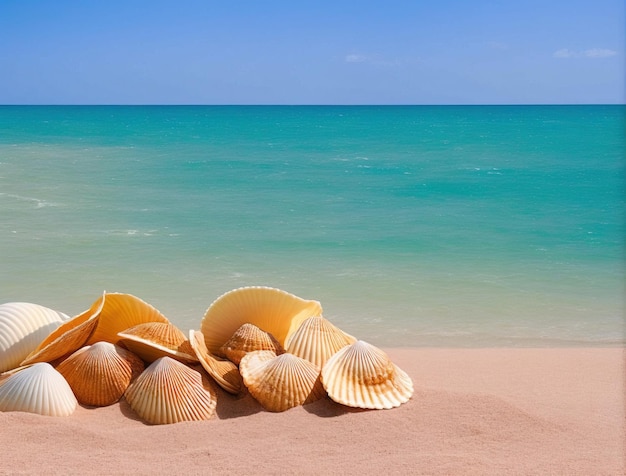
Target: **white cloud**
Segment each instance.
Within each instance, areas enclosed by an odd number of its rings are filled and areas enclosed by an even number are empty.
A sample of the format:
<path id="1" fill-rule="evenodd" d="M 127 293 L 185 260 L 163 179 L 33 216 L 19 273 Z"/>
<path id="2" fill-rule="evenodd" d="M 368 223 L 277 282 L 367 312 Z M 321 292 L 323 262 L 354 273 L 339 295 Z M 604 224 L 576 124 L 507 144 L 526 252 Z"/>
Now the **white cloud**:
<path id="1" fill-rule="evenodd" d="M 345 61 L 351 63 L 357 63 L 364 62 L 368 60 L 368 57 L 364 55 L 356 54 L 349 54 L 345 56 Z"/>
<path id="2" fill-rule="evenodd" d="M 553 57 L 558 58 L 591 58 L 589 59 L 606 58 L 618 55 L 617 51 L 609 49 L 595 48 L 579 51 L 572 50 L 565 48 L 557 50 L 553 53 Z"/>

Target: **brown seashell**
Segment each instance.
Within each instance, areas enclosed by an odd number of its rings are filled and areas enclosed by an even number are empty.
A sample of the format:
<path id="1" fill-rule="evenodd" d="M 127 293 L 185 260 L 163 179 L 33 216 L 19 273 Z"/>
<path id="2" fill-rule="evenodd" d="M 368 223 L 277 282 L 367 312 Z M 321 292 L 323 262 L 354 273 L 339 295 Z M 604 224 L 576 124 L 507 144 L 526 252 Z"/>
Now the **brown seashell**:
<path id="1" fill-rule="evenodd" d="M 57 370 L 65 377 L 73 391 L 79 403 L 91 406 L 106 406 L 115 403 L 122 397 L 128 386 L 144 369 L 144 362 L 133 353 L 114 344 L 107 342 L 100 342 L 84 347 L 74 353 L 57 366 Z"/>
<path id="2" fill-rule="evenodd" d="M 163 357 L 153 362 L 126 390 L 125 397 L 132 409 L 145 421 L 152 424 L 167 424 L 185 421 L 193 421 L 208 420 L 214 415 L 217 402 L 217 395 L 209 380 L 199 372 L 169 357 Z"/>
<path id="3" fill-rule="evenodd" d="M 212 353 L 217 353 L 222 345 L 227 341 L 240 326 L 246 323 L 250 323 L 272 334 L 282 346 L 288 335 L 296 329 L 304 319 L 322 313 L 320 302 L 302 299 L 292 294 L 278 289 L 266 287 L 245 287 L 232 290 L 217 298 L 206 311 L 201 323 L 201 330 L 204 336 L 208 350 Z"/>
<path id="4" fill-rule="evenodd" d="M 305 359 L 313 363 L 321 369 L 326 361 L 340 349 L 355 342 L 355 338 L 347 334 L 335 326 L 329 321 L 321 316 L 314 316 L 305 320 L 295 332 L 290 335 L 286 343 L 286 351 Z"/>
<path id="5" fill-rule="evenodd" d="M 370 344 L 360 340 L 341 349 L 326 362 L 321 373 L 322 382 L 331 399 L 346 406 L 373 409 L 387 409 L 396 407 L 408 401 L 413 393 L 413 384 L 411 378 L 391 361 L 385 352 Z"/>
<path id="6" fill-rule="evenodd" d="M 284 353 L 285 351 L 281 344 L 268 332 L 266 332 L 252 324 L 248 323 L 242 325 L 220 349 L 220 354 L 224 355 L 232 362 L 238 365 L 243 357 L 246 353 L 258 350 L 269 350 L 273 352 L 277 355 Z"/>
<path id="7" fill-rule="evenodd" d="M 101 312 L 98 324 L 92 335 L 87 342 L 87 346 L 100 341 L 106 341 L 115 344 L 119 341 L 118 333 L 136 325 L 148 322 L 170 322 L 167 318 L 156 309 L 139 298 L 129 294 L 115 293 L 105 293 L 105 303 Z"/>
<path id="8" fill-rule="evenodd" d="M 119 343 L 123 345 L 147 362 L 152 362 L 162 357 L 166 356 L 171 357 L 184 363 L 197 363 L 198 360 L 192 347 L 189 341 L 183 332 L 171 323 L 150 322 L 137 325 L 118 333 L 120 339 Z"/>
<path id="9" fill-rule="evenodd" d="M 276 356 L 272 351 L 254 351 L 245 355 L 240 364 L 240 371 L 244 382 L 249 392 L 266 410 L 274 412 L 281 412 L 293 407 L 313 402 L 323 397 L 325 393 L 320 381 L 320 370 L 313 363 L 292 354 L 286 353 Z"/>
<path id="10" fill-rule="evenodd" d="M 98 324 L 100 314 L 104 306 L 106 292 L 102 296 L 96 300 L 89 309 L 78 315 L 66 321 L 46 337 L 34 351 L 23 361 L 21 365 L 27 365 L 38 362 L 52 362 L 70 354 L 81 348 L 89 338 Z"/>
<path id="11" fill-rule="evenodd" d="M 222 359 L 209 353 L 205 343 L 204 337 L 201 331 L 196 331 L 190 330 L 189 336 L 189 340 L 194 351 L 202 366 L 211 377 L 226 391 L 233 394 L 237 394 L 241 389 L 243 384 L 242 379 L 237 366 L 229 360 Z"/>

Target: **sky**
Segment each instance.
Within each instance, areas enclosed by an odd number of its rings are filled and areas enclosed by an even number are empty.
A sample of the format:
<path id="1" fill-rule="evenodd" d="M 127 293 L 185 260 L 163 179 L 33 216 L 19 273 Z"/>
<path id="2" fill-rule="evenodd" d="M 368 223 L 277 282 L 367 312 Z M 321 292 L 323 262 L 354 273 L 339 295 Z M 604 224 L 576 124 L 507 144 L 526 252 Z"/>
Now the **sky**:
<path id="1" fill-rule="evenodd" d="M 609 104 L 625 102 L 625 17 L 623 0 L 404 0 L 369 1 L 321 0 L 219 0 L 0 0 L 0 104 Z"/>

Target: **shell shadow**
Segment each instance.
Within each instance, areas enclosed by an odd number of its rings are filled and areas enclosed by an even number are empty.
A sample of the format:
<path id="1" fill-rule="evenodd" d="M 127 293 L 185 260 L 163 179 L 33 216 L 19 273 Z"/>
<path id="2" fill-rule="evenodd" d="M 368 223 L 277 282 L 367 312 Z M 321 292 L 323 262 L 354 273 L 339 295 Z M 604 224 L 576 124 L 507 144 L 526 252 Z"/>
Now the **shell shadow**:
<path id="1" fill-rule="evenodd" d="M 128 402 L 123 398 L 118 401 L 118 406 L 120 413 L 124 415 L 126 418 L 143 423 L 143 424 L 148 426 L 152 426 L 142 420 L 134 411 L 130 406 Z"/>
<path id="2" fill-rule="evenodd" d="M 245 417 L 265 410 L 263 408 L 248 392 L 245 388 L 239 394 L 235 395 L 230 394 L 220 389 L 219 391 L 216 412 L 219 419 L 229 419 Z"/>
<path id="3" fill-rule="evenodd" d="M 319 417 L 327 418 L 338 417 L 345 414 L 367 412 L 367 409 L 355 408 L 349 407 L 335 402 L 327 396 L 314 402 L 303 405 L 304 410 Z"/>

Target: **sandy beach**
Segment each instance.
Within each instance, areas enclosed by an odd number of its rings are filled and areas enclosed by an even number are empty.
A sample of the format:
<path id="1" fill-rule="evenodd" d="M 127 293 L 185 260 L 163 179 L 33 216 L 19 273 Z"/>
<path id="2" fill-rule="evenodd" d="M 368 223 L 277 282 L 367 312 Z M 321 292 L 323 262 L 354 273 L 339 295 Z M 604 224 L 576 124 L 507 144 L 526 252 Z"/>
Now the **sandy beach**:
<path id="1" fill-rule="evenodd" d="M 248 393 L 235 397 L 220 391 L 216 417 L 210 421 L 151 426 L 139 421 L 124 401 L 108 407 L 94 409 L 80 406 L 72 416 L 63 418 L 46 417 L 23 413 L 0 413 L 0 474 L 405 474 L 503 474 L 624 475 L 624 350 L 619 348 L 574 348 L 566 349 L 386 349 L 393 360 L 413 378 L 416 393 L 408 403 L 392 410 L 368 411 L 348 409 L 327 399 L 280 413 L 265 412 Z"/>

